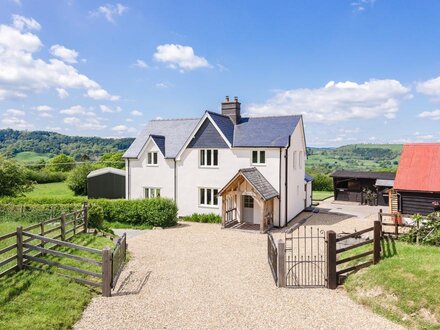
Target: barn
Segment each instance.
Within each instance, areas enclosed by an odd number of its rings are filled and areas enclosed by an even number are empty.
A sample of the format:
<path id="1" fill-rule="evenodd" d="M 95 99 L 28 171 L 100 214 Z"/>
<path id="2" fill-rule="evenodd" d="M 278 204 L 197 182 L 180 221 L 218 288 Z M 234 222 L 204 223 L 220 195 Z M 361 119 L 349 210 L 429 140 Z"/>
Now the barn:
<path id="1" fill-rule="evenodd" d="M 440 202 L 440 143 L 419 143 L 415 144 L 404 144 L 396 176 L 392 198 L 395 202 L 390 201 L 390 207 L 393 212 L 398 211 L 404 214 L 420 214 L 425 215 L 436 211 L 435 203 Z M 395 210 L 396 206 L 398 206 L 398 210 Z"/>
<path id="2" fill-rule="evenodd" d="M 106 167 L 90 172 L 87 177 L 87 194 L 89 198 L 105 198 L 112 199 L 125 198 L 125 171 L 116 168 Z"/>
<path id="3" fill-rule="evenodd" d="M 375 205 L 389 206 L 388 195 L 389 189 L 393 187 L 395 177 L 395 173 L 385 172 L 375 172 L 338 170 L 332 174 L 334 187 L 334 199 L 337 201 L 346 201 L 364 203 L 366 198 L 365 190 L 369 190 L 377 194 L 377 198 L 374 202 Z"/>

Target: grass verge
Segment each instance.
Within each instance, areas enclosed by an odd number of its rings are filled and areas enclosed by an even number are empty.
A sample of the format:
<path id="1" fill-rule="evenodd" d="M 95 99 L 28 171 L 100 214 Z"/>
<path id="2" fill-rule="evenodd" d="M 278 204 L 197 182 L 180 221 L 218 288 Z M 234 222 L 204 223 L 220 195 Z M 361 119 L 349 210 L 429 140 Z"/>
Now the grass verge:
<path id="1" fill-rule="evenodd" d="M 389 244 L 383 244 L 384 258 L 380 263 L 350 275 L 345 283 L 345 287 L 349 295 L 356 301 L 369 307 L 375 312 L 382 315 L 391 320 L 410 328 L 440 329 L 440 271 L 440 248 L 431 246 L 418 246 L 396 241 L 389 241 Z"/>
<path id="2" fill-rule="evenodd" d="M 36 184 L 31 192 L 27 193 L 25 197 L 32 197 L 32 198 L 36 197 L 40 198 L 49 197 L 57 197 L 59 198 L 74 197 L 74 193 L 69 189 L 66 182 L 56 182 L 54 183 Z"/>
<path id="3" fill-rule="evenodd" d="M 328 198 L 333 196 L 333 192 L 331 191 L 313 191 L 312 194 L 312 199 L 315 201 L 322 201 Z"/>
<path id="4" fill-rule="evenodd" d="M 144 224 L 135 225 L 126 223 L 118 222 L 112 222 L 104 221 L 104 228 L 117 229 L 135 229 L 146 230 L 151 229 L 154 227 L 152 225 Z"/>

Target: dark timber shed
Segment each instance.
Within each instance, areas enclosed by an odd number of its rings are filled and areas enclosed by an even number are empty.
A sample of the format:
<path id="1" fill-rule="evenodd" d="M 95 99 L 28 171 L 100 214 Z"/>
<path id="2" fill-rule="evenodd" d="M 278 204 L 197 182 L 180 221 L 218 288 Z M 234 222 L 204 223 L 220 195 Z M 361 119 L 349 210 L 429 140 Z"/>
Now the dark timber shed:
<path id="1" fill-rule="evenodd" d="M 115 168 L 107 167 L 100 169 L 96 170 L 89 173 L 87 177 L 87 194 L 89 198 L 105 198 L 112 199 L 125 198 L 125 171 Z"/>
<path id="2" fill-rule="evenodd" d="M 395 173 L 385 172 L 366 172 L 342 170 L 338 170 L 332 174 L 334 186 L 334 199 L 340 201 L 348 201 L 362 203 L 364 202 L 365 198 L 364 190 L 369 190 L 377 194 L 377 200 L 374 204 L 386 206 L 389 204 L 388 199 L 388 190 L 393 187 L 395 177 Z"/>

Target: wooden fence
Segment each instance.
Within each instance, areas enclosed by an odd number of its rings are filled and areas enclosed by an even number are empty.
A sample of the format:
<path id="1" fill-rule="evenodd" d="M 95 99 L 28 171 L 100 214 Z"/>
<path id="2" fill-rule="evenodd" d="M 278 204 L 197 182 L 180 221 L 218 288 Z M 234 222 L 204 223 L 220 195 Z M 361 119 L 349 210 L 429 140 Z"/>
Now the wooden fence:
<path id="1" fill-rule="evenodd" d="M 420 226 L 418 222 L 414 222 L 414 224 L 410 224 L 400 223 L 396 220 L 399 218 L 402 219 L 411 217 L 411 215 L 408 215 L 396 212 L 397 213 L 384 213 L 381 209 L 378 214 L 378 221 L 380 221 L 384 227 L 389 228 L 389 230 L 383 230 L 383 235 L 388 235 L 395 236 L 396 238 L 403 234 L 407 233 L 409 229 Z"/>
<path id="2" fill-rule="evenodd" d="M 51 219 L 26 227 L 17 227 L 16 231 L 0 236 L 0 242 L 13 239 L 13 244 L 8 245 L 0 250 L 0 256 L 7 256 L 4 260 L 0 261 L 0 277 L 15 271 L 19 271 L 26 268 L 39 270 L 62 276 L 83 284 L 102 288 L 102 295 L 107 297 L 111 296 L 111 289 L 115 286 L 126 260 L 126 251 L 127 247 L 125 234 L 119 239 L 113 251 L 108 247 L 100 250 L 68 242 L 78 233 L 87 232 L 88 224 L 87 203 L 83 203 L 83 209 L 67 214 L 63 214 L 59 217 Z M 61 263 L 44 257 L 48 255 L 78 261 L 83 265 L 93 265 L 99 267 L 100 271 L 94 271 Z M 84 257 L 72 253 L 56 250 L 61 247 L 73 250 L 84 251 L 96 257 Z M 74 276 L 54 271 L 54 268 L 70 271 L 83 277 Z"/>

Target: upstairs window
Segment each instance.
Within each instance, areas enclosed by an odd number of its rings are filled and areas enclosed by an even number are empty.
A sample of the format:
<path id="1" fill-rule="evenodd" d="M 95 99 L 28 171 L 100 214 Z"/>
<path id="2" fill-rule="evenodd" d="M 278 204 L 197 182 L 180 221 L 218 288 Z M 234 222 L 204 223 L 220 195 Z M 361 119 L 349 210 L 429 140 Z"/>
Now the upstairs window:
<path id="1" fill-rule="evenodd" d="M 201 206 L 218 206 L 218 189 L 208 188 L 200 188 L 199 191 L 199 201 Z"/>
<path id="2" fill-rule="evenodd" d="M 298 166 L 299 165 L 298 167 L 301 169 L 302 169 L 304 160 L 303 156 L 303 152 L 301 150 L 299 153 L 299 157 L 298 162 L 299 162 Z"/>
<path id="3" fill-rule="evenodd" d="M 156 152 L 148 152 L 147 157 L 147 165 L 152 166 L 158 165 L 158 153 Z"/>
<path id="4" fill-rule="evenodd" d="M 266 159 L 265 155 L 265 151 L 252 151 L 252 164 L 255 165 L 262 165 L 266 164 L 265 159 Z"/>
<path id="5" fill-rule="evenodd" d="M 297 154 L 296 156 L 297 152 L 295 150 L 293 153 L 292 161 L 293 165 L 293 169 L 296 169 L 296 164 Z"/>
<path id="6" fill-rule="evenodd" d="M 200 152 L 200 166 L 203 167 L 217 167 L 218 165 L 218 150 L 216 149 L 201 149 Z"/>
<path id="7" fill-rule="evenodd" d="M 144 192 L 145 198 L 149 199 L 152 198 L 157 198 L 161 196 L 160 192 L 160 188 L 154 188 L 146 187 L 148 188 L 144 188 Z"/>

